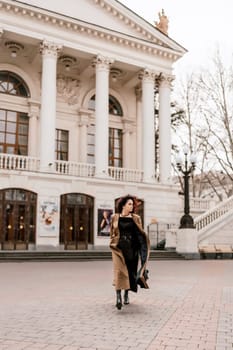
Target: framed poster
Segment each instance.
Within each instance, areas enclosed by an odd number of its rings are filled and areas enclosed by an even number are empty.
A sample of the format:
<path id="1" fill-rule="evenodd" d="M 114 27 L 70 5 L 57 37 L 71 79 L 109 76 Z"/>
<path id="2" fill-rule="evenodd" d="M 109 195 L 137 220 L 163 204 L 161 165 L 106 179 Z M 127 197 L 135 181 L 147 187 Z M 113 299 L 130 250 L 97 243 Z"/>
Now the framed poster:
<path id="1" fill-rule="evenodd" d="M 111 236 L 110 235 L 110 229 L 111 217 L 113 213 L 113 210 L 104 208 L 105 209 L 98 209 L 98 236 L 107 237 Z"/>
<path id="2" fill-rule="evenodd" d="M 53 235 L 52 236 L 57 234 L 59 228 L 58 205 L 58 201 L 55 197 L 54 199 L 50 198 L 46 199 L 45 198 L 40 201 L 39 214 L 40 236 L 47 235 Z"/>

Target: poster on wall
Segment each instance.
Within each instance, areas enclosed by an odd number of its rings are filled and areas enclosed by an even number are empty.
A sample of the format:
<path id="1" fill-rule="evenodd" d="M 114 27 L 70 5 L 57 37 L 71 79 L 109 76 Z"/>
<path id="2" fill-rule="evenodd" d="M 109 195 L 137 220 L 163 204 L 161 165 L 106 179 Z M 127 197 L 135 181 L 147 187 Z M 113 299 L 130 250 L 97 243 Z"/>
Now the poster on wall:
<path id="1" fill-rule="evenodd" d="M 40 235 L 47 235 L 52 236 L 57 234 L 59 226 L 58 217 L 58 199 L 54 199 L 48 198 L 50 199 L 44 199 L 40 201 L 39 219 L 40 231 Z"/>
<path id="2" fill-rule="evenodd" d="M 105 237 L 109 237 L 110 235 L 110 229 L 111 217 L 113 213 L 113 210 L 104 208 L 105 209 L 98 209 L 98 236 Z"/>

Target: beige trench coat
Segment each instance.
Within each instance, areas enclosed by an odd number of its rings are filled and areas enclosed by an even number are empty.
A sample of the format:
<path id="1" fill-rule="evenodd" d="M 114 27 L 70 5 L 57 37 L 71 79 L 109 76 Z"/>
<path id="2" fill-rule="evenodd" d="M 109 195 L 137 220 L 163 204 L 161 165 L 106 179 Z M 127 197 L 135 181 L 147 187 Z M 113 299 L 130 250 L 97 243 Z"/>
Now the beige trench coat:
<path id="1" fill-rule="evenodd" d="M 122 252 L 118 247 L 119 237 L 120 239 L 120 232 L 118 227 L 118 223 L 120 215 L 118 214 L 114 214 L 111 221 L 110 238 L 110 247 L 112 252 L 113 268 L 114 277 L 113 284 L 116 290 L 122 289 L 126 290 L 130 289 L 130 286 L 128 272 Z M 146 239 L 147 250 L 146 255 L 143 259 L 139 251 L 139 255 L 141 258 L 141 266 L 138 272 L 137 280 L 139 285 L 143 288 L 149 288 L 148 283 L 147 285 L 146 278 L 147 272 L 146 268 L 149 257 L 150 247 L 150 243 L 147 235 L 143 229 L 140 216 L 132 213 L 132 217 L 138 228 L 142 234 Z"/>

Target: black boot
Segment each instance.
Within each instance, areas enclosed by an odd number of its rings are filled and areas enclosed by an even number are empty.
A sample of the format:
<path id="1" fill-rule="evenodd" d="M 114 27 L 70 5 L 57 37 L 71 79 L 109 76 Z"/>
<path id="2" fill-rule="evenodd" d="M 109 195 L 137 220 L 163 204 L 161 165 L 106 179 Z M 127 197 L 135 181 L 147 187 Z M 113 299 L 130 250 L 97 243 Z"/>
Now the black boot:
<path id="1" fill-rule="evenodd" d="M 127 305 L 129 304 L 129 301 L 128 290 L 125 290 L 124 295 L 124 304 Z"/>
<path id="2" fill-rule="evenodd" d="M 122 303 L 121 290 L 117 290 L 116 293 L 116 306 L 119 311 L 122 307 Z"/>

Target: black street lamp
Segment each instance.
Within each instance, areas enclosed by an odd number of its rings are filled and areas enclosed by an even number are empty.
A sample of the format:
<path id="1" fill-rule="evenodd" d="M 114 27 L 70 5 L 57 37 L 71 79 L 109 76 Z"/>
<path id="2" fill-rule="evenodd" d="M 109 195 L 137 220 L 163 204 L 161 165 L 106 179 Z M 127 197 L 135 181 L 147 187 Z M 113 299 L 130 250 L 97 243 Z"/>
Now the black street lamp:
<path id="1" fill-rule="evenodd" d="M 184 215 L 181 217 L 180 222 L 180 227 L 178 228 L 195 228 L 194 222 L 192 216 L 190 215 L 189 194 L 189 181 L 190 175 L 195 169 L 196 164 L 196 160 L 194 155 L 191 155 L 190 160 L 190 165 L 188 165 L 187 154 L 188 156 L 188 148 L 186 147 L 185 146 L 184 151 L 185 159 L 184 166 L 183 168 L 181 157 L 177 158 L 176 162 L 178 170 L 183 174 L 184 184 Z"/>

